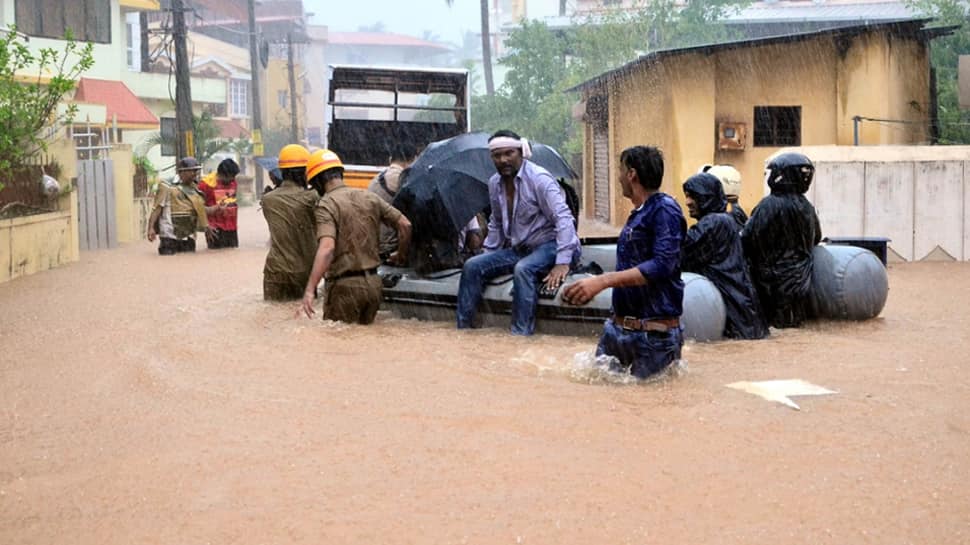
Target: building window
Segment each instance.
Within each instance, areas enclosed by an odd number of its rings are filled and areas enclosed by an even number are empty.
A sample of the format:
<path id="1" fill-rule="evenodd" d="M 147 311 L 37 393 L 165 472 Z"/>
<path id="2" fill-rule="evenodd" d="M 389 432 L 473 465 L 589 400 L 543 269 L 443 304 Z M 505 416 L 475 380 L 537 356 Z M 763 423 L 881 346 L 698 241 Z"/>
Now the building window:
<path id="1" fill-rule="evenodd" d="M 283 109 L 289 108 L 288 90 L 279 90 L 277 94 L 278 102 L 278 106 Z"/>
<path id="2" fill-rule="evenodd" d="M 249 115 L 248 109 L 249 95 L 249 82 L 244 80 L 238 80 L 234 79 L 230 81 L 230 115 L 237 117 L 245 117 Z"/>
<path id="3" fill-rule="evenodd" d="M 15 19 L 18 30 L 31 36 L 62 39 L 69 28 L 75 40 L 102 43 L 111 43 L 111 19 L 110 0 L 76 0 L 68 3 L 63 0 L 15 0 Z"/>
<path id="4" fill-rule="evenodd" d="M 132 71 L 141 71 L 141 31 L 140 26 L 139 13 L 135 12 L 126 13 L 125 19 L 126 35 L 126 64 L 128 69 Z"/>
<path id="5" fill-rule="evenodd" d="M 801 106 L 755 106 L 754 111 L 754 147 L 773 147 L 796 146 L 801 145 Z"/>

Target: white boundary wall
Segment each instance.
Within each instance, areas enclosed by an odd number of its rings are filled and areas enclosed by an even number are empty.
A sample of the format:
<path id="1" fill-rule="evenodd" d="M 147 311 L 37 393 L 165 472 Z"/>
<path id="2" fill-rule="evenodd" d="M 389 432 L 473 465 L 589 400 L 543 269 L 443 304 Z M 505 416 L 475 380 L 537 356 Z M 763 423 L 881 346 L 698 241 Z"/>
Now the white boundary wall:
<path id="1" fill-rule="evenodd" d="M 808 146 L 786 149 L 779 152 L 798 151 L 812 159 L 816 167 L 815 179 L 807 195 L 816 207 L 821 223 L 823 236 L 842 237 L 887 237 L 891 239 L 889 257 L 894 260 L 970 260 L 970 170 L 970 146 Z"/>

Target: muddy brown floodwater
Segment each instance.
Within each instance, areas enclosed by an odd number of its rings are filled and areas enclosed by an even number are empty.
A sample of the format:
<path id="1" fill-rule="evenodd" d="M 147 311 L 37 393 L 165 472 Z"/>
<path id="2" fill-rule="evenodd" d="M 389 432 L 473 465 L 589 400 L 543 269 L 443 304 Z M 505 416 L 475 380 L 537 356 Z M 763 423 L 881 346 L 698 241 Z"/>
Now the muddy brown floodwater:
<path id="1" fill-rule="evenodd" d="M 242 213 L 242 249 L 163 258 L 144 240 L 116 250 L 83 253 L 80 263 L 0 284 L 0 544 L 398 543 L 947 544 L 970 543 L 970 263 L 916 263 L 890 266 L 890 299 L 881 317 L 864 323 L 816 322 L 801 330 L 777 332 L 768 340 L 687 345 L 687 371 L 652 384 L 615 384 L 585 371 L 595 339 L 550 336 L 514 338 L 497 329 L 458 334 L 451 324 L 399 320 L 383 312 L 371 328 L 293 318 L 295 305 L 267 304 L 260 299 L 266 233 L 251 207 Z M 731 381 L 800 378 L 839 391 L 836 395 L 798 398 L 801 412 L 725 387 Z"/>

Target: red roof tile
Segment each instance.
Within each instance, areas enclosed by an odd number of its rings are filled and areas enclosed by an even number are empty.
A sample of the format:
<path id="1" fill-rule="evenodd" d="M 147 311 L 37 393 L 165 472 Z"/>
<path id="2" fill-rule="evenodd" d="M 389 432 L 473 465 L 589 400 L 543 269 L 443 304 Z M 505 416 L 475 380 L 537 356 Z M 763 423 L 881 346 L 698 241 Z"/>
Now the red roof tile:
<path id="1" fill-rule="evenodd" d="M 231 139 L 243 138 L 248 139 L 250 136 L 250 132 L 237 121 L 233 119 L 224 120 L 222 119 L 215 119 L 214 122 L 219 129 L 221 137 Z"/>
<path id="2" fill-rule="evenodd" d="M 118 124 L 159 125 L 159 120 L 127 87 L 123 82 L 88 78 L 81 78 L 78 84 L 74 99 L 78 101 L 105 105 L 107 110 L 107 119 L 109 123 L 113 122 L 116 115 Z"/>

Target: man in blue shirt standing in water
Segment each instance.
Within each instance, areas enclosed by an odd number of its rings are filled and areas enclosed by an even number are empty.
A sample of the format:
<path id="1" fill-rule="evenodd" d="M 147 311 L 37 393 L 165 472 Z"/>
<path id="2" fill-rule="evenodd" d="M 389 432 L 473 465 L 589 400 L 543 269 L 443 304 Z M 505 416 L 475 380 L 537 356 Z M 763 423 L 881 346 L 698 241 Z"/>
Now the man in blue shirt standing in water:
<path id="1" fill-rule="evenodd" d="M 664 173 L 663 158 L 659 148 L 636 146 L 624 150 L 620 157 L 619 180 L 623 195 L 635 206 L 618 238 L 616 271 L 580 280 L 564 288 L 563 300 L 569 304 L 584 305 L 605 288 L 612 288 L 612 315 L 606 322 L 595 353 L 614 357 L 611 367 L 626 369 L 637 378 L 645 378 L 662 370 L 680 358 L 683 339 L 680 323 L 684 285 L 681 279 L 680 250 L 686 231 L 686 222 L 680 207 L 672 197 L 659 191 Z"/>

